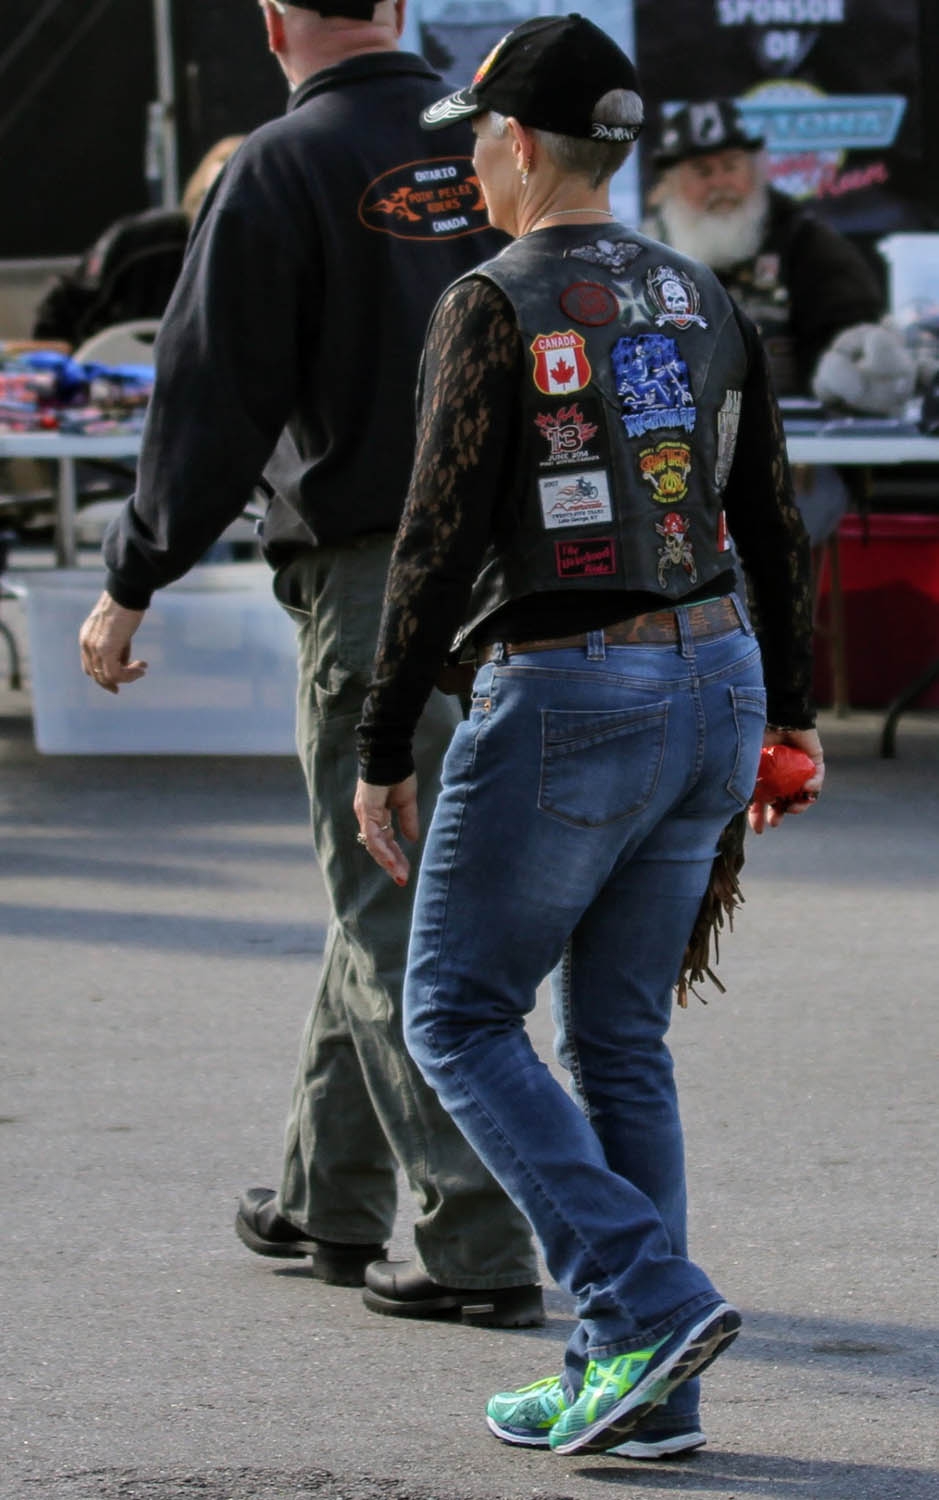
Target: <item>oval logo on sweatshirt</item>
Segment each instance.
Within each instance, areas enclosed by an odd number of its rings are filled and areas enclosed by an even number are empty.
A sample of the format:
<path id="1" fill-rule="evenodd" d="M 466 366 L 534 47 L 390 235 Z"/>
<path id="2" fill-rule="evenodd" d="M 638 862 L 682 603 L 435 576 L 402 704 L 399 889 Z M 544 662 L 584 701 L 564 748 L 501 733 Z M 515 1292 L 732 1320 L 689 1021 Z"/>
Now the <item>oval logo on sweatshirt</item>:
<path id="1" fill-rule="evenodd" d="M 475 233 L 489 226 L 481 185 L 473 172 L 471 157 L 452 156 L 410 162 L 390 169 L 372 181 L 358 203 L 358 218 L 367 228 L 407 240 L 433 241 Z"/>

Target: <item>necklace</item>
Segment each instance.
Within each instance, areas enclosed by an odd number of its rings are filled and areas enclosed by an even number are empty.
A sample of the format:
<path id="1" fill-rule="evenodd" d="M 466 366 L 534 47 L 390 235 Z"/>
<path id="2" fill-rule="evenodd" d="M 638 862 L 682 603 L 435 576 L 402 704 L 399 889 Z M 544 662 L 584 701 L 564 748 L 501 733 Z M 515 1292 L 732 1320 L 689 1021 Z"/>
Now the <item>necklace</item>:
<path id="1" fill-rule="evenodd" d="M 592 213 L 611 218 L 616 218 L 614 211 L 587 207 L 556 210 L 542 216 L 532 225 L 532 229 L 552 218 L 563 215 Z"/>

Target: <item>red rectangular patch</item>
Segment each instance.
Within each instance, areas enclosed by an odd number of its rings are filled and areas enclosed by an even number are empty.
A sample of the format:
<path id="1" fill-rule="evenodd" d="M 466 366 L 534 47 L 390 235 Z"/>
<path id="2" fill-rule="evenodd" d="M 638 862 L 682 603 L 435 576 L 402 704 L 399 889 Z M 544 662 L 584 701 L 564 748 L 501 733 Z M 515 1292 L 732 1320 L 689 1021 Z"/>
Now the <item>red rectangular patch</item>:
<path id="1" fill-rule="evenodd" d="M 599 538 L 587 542 L 569 541 L 558 541 L 555 545 L 558 577 L 563 578 L 577 578 L 616 574 L 615 545 L 613 538 Z"/>

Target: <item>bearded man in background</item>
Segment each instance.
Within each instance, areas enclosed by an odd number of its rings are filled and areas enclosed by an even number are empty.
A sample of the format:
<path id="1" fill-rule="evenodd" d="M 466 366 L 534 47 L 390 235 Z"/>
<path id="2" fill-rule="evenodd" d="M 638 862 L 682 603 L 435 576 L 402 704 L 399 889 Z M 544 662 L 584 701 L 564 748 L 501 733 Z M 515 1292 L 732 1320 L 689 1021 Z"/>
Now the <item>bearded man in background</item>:
<path id="1" fill-rule="evenodd" d="M 876 276 L 859 249 L 801 204 L 768 183 L 762 140 L 746 133 L 739 111 L 731 101 L 719 99 L 686 105 L 665 121 L 653 160 L 660 176 L 650 197 L 650 215 L 643 227 L 650 235 L 712 268 L 730 293 L 758 327 L 767 352 L 778 398 L 814 395 L 824 406 L 877 415 L 897 415 L 913 391 L 914 366 L 898 335 L 881 324 L 885 301 Z M 813 545 L 819 543 L 834 529 L 847 504 L 847 490 L 835 470 L 818 468 L 797 474 L 797 500 Z"/>

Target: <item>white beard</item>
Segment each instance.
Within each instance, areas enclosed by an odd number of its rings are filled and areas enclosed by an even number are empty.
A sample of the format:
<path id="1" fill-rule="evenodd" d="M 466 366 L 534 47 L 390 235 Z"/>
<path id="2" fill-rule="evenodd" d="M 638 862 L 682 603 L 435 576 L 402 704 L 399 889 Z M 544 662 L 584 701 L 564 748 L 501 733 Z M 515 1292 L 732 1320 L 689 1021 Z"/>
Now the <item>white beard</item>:
<path id="1" fill-rule="evenodd" d="M 702 262 L 716 271 L 724 271 L 754 257 L 760 249 L 768 215 L 769 201 L 766 187 L 760 183 L 740 206 L 728 212 L 698 211 L 691 209 L 674 194 L 664 198 L 658 210 L 666 242 L 680 253 Z"/>

